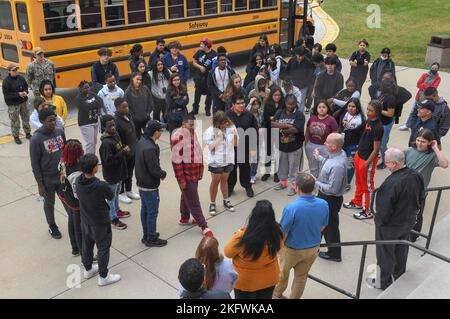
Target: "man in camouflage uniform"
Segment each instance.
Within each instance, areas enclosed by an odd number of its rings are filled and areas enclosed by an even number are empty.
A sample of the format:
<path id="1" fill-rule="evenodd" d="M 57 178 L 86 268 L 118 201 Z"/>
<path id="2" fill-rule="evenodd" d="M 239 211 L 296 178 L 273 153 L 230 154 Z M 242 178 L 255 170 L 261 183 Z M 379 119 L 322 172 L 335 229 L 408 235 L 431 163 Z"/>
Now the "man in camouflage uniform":
<path id="1" fill-rule="evenodd" d="M 18 75 L 18 71 L 19 67 L 13 63 L 8 66 L 9 75 L 5 79 L 2 86 L 3 95 L 8 108 L 8 112 L 11 123 L 11 131 L 17 145 L 22 143 L 19 137 L 20 129 L 20 118 L 21 116 L 23 129 L 27 139 L 31 138 L 31 131 L 29 121 L 30 114 L 27 106 L 28 94 L 28 85 L 24 77 Z"/>
<path id="2" fill-rule="evenodd" d="M 54 83 L 55 71 L 55 67 L 53 62 L 49 60 L 44 57 L 44 51 L 40 47 L 36 47 L 33 51 L 33 55 L 35 60 L 28 65 L 27 70 L 28 82 L 35 96 L 40 96 L 39 89 L 40 85 L 43 80 L 48 80 Z"/>

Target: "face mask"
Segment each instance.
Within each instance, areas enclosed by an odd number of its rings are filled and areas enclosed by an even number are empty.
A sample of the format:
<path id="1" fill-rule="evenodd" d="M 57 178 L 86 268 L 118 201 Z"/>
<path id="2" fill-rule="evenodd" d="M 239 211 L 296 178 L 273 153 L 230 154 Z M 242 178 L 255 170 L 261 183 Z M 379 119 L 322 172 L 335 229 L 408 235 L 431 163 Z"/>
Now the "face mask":
<path id="1" fill-rule="evenodd" d="M 383 56 L 382 54 L 381 56 L 380 56 L 383 61 L 388 59 L 388 58 Z"/>
<path id="2" fill-rule="evenodd" d="M 434 75 L 435 75 L 439 72 L 436 70 L 430 70 L 430 73 Z"/>

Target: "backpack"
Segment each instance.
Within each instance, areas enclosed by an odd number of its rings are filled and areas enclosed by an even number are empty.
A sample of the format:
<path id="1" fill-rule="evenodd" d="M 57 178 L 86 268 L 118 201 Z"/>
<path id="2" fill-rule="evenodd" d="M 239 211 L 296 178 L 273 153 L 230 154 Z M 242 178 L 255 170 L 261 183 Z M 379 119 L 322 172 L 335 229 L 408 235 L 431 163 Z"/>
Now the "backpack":
<path id="1" fill-rule="evenodd" d="M 60 191 L 57 195 L 63 204 L 73 211 L 80 212 L 79 201 L 76 194 L 76 181 L 82 173 L 81 171 L 76 171 L 69 175 L 68 177 L 64 176 L 64 180 L 61 185 Z"/>

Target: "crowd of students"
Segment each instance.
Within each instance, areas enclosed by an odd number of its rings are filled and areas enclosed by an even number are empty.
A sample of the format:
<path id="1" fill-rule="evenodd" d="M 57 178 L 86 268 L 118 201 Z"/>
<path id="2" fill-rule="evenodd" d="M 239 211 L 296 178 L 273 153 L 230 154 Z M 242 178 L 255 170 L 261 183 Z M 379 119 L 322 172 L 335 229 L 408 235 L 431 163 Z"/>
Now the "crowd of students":
<path id="1" fill-rule="evenodd" d="M 54 217 L 55 193 L 61 199 L 69 217 L 69 233 L 73 256 L 81 253 L 87 279 L 99 272 L 99 286 L 120 281 L 120 275 L 109 273 L 107 268 L 112 235 L 111 228 L 122 230 L 128 227 L 123 221 L 132 214 L 120 208 L 120 204 L 141 200 L 142 243 L 150 248 L 168 245 L 157 231 L 160 183 L 168 176 L 160 162 L 160 150 L 157 142 L 166 127 L 170 134 L 171 160 L 176 179 L 181 191 L 179 225 L 198 225 L 204 237 L 195 257 L 204 264 L 205 282 L 194 283 L 197 261 L 187 261 L 180 270 L 181 296 L 186 298 L 202 296 L 215 287 L 228 293 L 234 288 L 236 298 L 260 298 L 281 297 L 285 289 L 290 267 L 296 270 L 292 298 L 301 298 L 308 271 L 317 255 L 327 260 L 342 261 L 340 248 L 318 254 L 322 233 L 327 242 L 340 242 L 338 213 L 341 207 L 360 210 L 353 216 L 358 219 L 374 219 L 370 203 L 376 170 L 392 166 L 386 158 L 390 131 L 400 117 L 403 106 L 413 95 L 398 85 L 390 50 L 385 47 L 370 68 L 369 44 L 364 38 L 349 59 L 350 77 L 344 82 L 341 62 L 336 54 L 336 44 L 325 46 L 326 56 L 322 55 L 322 46 L 309 37 L 300 39 L 289 62 L 284 61 L 280 44 L 270 45 L 266 35 L 261 35 L 252 50 L 243 80 L 234 70 L 223 46 L 214 51 L 212 39 L 202 39 L 193 58 L 195 97 L 190 112 L 187 85 L 191 68 L 178 40 L 167 44 L 160 38 L 148 61 L 144 57 L 143 47 L 137 43 L 130 51 L 130 84 L 124 92 L 118 85 L 119 75 L 117 66 L 111 61 L 112 51 L 106 47 L 98 50 L 99 60 L 91 67 L 91 81 L 81 81 L 76 102 L 80 131 L 85 143 L 65 137 L 64 122 L 67 117 L 67 105 L 62 97 L 55 94 L 53 63 L 45 58 L 41 48 L 34 49 L 35 61 L 27 68 L 28 82 L 17 73 L 18 67 L 12 63 L 2 88 L 11 119 L 12 134 L 19 145 L 19 114 L 27 138 L 31 138 L 30 158 L 39 193 L 44 199 L 44 209 L 51 237 L 62 238 Z M 439 64 L 435 63 L 417 82 L 418 91 L 406 126 L 412 129 L 403 162 L 421 175 L 427 188 L 434 167 L 448 167 L 448 162 L 441 149 L 440 141 L 450 128 L 450 112 L 446 101 L 438 95 Z M 288 196 L 299 195 L 300 201 L 286 207 L 279 225 L 269 201 L 258 201 L 248 222 L 224 247 L 225 255 L 233 260 L 232 265 L 219 254 L 217 241 L 204 216 L 199 198 L 198 189 L 204 170 L 202 141 L 206 145 L 208 170 L 211 174 L 209 215 L 217 215 L 217 194 L 220 186 L 224 209 L 235 211 L 231 200 L 238 178 L 248 197 L 254 197 L 253 185 L 263 167 L 262 182 L 273 176 L 276 191 L 286 189 Z M 206 96 L 205 114 L 212 117 L 211 125 L 200 138 L 195 133 L 195 123 L 202 96 Z M 359 100 L 368 74 L 372 83 L 368 89 L 372 99 L 364 109 Z M 27 110 L 28 84 L 35 95 L 34 110 L 30 118 Z M 350 189 L 354 177 L 356 187 L 353 200 L 342 204 L 342 194 Z M 413 227 L 420 232 L 422 208 Z M 310 174 L 302 174 L 305 152 Z M 95 177 L 100 163 L 104 182 Z M 95 155 L 99 134 L 100 138 L 99 158 Z M 139 194 L 132 191 L 134 175 Z M 94 243 L 98 250 L 95 264 L 93 252 Z M 294 221 L 297 213 L 305 225 Z M 312 195 L 315 186 L 319 190 L 318 198 Z M 248 132 L 254 132 L 255 140 L 250 139 Z M 36 131 L 32 137 L 29 122 Z M 321 213 L 312 218 L 312 211 Z"/>

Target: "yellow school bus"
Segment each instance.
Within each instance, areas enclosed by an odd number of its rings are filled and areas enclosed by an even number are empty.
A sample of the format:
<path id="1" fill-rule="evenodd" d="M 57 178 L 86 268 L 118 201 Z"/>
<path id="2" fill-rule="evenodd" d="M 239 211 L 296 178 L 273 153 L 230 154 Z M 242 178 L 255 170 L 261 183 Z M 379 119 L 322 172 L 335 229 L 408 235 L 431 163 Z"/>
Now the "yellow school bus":
<path id="1" fill-rule="evenodd" d="M 163 37 L 167 42 L 178 39 L 183 45 L 183 54 L 191 60 L 202 38 L 207 37 L 213 40 L 215 46 L 224 45 L 230 54 L 250 50 L 261 33 L 266 33 L 270 43 L 278 43 L 283 33 L 280 21 L 286 10 L 281 10 L 290 0 L 58 0 L 0 0 L 0 72 L 4 76 L 7 66 L 12 62 L 20 64 L 20 72 L 24 73 L 28 64 L 32 61 L 32 49 L 39 46 L 45 51 L 45 56 L 53 61 L 56 67 L 56 87 L 75 87 L 83 79 L 90 80 L 90 66 L 98 60 L 97 52 L 100 47 L 109 47 L 113 52 L 112 61 L 118 66 L 121 76 L 130 73 L 128 61 L 130 48 L 137 43 L 142 44 L 147 56 L 154 50 L 157 38 Z M 297 0 L 297 6 L 303 6 L 303 1 Z M 308 19 L 308 24 L 313 25 L 312 19 Z"/>

